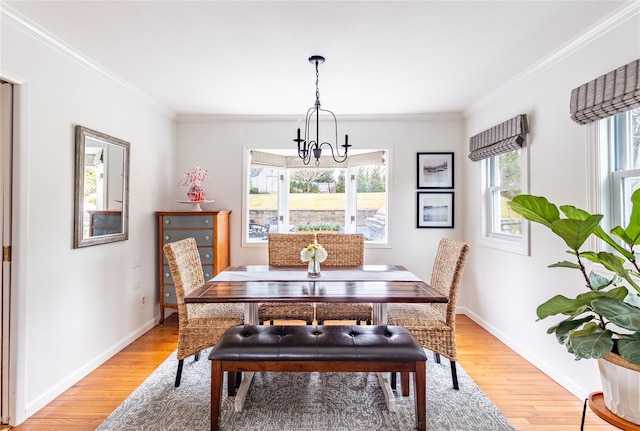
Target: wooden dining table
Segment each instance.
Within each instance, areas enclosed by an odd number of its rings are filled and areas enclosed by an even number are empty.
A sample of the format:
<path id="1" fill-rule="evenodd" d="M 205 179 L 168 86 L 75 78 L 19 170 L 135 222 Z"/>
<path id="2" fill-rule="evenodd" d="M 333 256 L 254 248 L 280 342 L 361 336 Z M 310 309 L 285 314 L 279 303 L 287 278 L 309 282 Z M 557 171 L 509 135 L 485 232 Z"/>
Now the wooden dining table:
<path id="1" fill-rule="evenodd" d="M 245 303 L 245 324 L 258 325 L 258 304 L 272 302 L 306 302 L 351 303 L 358 302 L 373 304 L 373 325 L 385 325 L 387 321 L 387 303 L 447 303 L 449 299 L 401 265 L 368 265 L 349 267 L 323 267 L 320 278 L 308 278 L 306 267 L 278 267 L 263 265 L 231 266 L 185 297 L 185 303 Z M 254 373 L 245 373 L 235 399 L 235 411 L 241 411 Z M 380 373 L 378 378 L 384 394 L 389 411 L 395 411 L 395 398 L 387 375 Z"/>

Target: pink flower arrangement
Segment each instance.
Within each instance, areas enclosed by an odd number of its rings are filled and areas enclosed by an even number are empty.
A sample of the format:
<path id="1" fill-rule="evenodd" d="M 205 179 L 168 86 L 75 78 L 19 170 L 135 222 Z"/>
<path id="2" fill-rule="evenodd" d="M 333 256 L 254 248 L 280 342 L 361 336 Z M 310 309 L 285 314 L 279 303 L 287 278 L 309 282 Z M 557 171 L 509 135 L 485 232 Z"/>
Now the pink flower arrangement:
<path id="1" fill-rule="evenodd" d="M 187 195 L 190 201 L 197 202 L 204 201 L 206 197 L 206 193 L 199 185 L 208 178 L 208 171 L 200 166 L 197 166 L 192 169 L 186 169 L 184 172 L 184 178 L 177 184 L 180 186 L 188 186 L 189 188 Z"/>
<path id="2" fill-rule="evenodd" d="M 184 174 L 184 178 L 177 184 L 180 186 L 187 186 L 191 187 L 194 186 L 198 186 L 208 178 L 208 170 L 203 168 L 199 165 L 191 169 L 185 169 Z"/>

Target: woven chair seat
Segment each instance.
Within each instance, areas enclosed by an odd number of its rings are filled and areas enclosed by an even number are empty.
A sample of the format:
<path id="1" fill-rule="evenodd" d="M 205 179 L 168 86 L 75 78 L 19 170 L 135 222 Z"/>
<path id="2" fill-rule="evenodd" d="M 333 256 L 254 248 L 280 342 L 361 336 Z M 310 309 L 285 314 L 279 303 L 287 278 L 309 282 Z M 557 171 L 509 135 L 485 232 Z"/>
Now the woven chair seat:
<path id="1" fill-rule="evenodd" d="M 300 320 L 309 323 L 315 321 L 314 304 L 312 303 L 260 303 L 258 307 L 258 318 L 260 322 L 279 320 Z"/>
<path id="2" fill-rule="evenodd" d="M 419 304 L 405 303 L 399 304 L 393 303 L 387 305 L 388 317 L 388 324 L 409 327 L 439 327 L 450 330 L 452 328 L 446 322 L 446 314 L 443 314 L 434 307 L 428 304 Z M 392 321 L 398 323 L 391 323 Z"/>
<path id="3" fill-rule="evenodd" d="M 190 320 L 202 318 L 227 319 L 239 319 L 243 321 L 239 324 L 242 324 L 244 320 L 244 305 L 237 303 L 209 303 L 193 304 L 187 304 L 187 312 Z"/>
<path id="4" fill-rule="evenodd" d="M 203 350 L 210 347 L 215 344 L 227 329 L 234 326 L 242 325 L 244 321 L 243 318 L 225 317 L 213 317 L 209 318 L 191 318 L 186 326 L 181 326 L 178 335 L 178 344 L 177 359 L 182 360 L 190 356 L 197 354 Z"/>
<path id="5" fill-rule="evenodd" d="M 423 347 L 440 354 L 453 361 L 457 360 L 456 344 L 451 342 L 454 337 L 455 339 L 454 328 L 446 323 L 446 315 L 442 315 L 440 311 L 428 304 L 388 304 L 387 308 L 388 316 L 388 324 L 401 326 L 407 329 L 413 334 Z"/>
<path id="6" fill-rule="evenodd" d="M 321 324 L 328 320 L 341 320 L 372 321 L 372 316 L 373 308 L 371 304 L 363 303 L 341 303 L 337 304 L 331 303 L 316 303 L 316 318 L 319 324 Z"/>

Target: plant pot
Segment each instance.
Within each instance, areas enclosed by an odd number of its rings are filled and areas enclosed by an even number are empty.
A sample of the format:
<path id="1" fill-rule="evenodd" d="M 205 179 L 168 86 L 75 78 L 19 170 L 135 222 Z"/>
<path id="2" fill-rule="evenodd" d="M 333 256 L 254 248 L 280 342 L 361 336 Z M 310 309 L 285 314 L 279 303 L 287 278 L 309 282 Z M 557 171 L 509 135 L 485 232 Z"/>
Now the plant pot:
<path id="1" fill-rule="evenodd" d="M 612 353 L 608 353 L 604 358 L 598 359 L 598 363 L 603 387 L 603 396 L 606 407 L 614 414 L 630 422 L 640 425 L 640 366 L 630 363 L 617 354 Z"/>

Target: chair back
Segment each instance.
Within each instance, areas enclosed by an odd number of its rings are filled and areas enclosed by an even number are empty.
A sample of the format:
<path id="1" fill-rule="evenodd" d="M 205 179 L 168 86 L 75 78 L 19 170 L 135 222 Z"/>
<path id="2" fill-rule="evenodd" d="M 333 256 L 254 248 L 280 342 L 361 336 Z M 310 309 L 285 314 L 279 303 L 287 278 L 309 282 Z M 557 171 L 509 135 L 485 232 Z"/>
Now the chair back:
<path id="1" fill-rule="evenodd" d="M 189 317 L 188 308 L 184 301 L 185 297 L 204 284 L 204 278 L 201 261 L 196 242 L 194 238 L 188 238 L 174 242 L 165 244 L 163 249 L 167 258 L 175 286 L 179 318 L 179 323 L 182 327 L 187 324 Z"/>
<path id="2" fill-rule="evenodd" d="M 317 233 L 316 238 L 317 242 L 324 247 L 328 255 L 326 260 L 320 265 L 333 266 L 359 266 L 364 264 L 364 235 L 360 234 L 327 234 Z"/>
<path id="3" fill-rule="evenodd" d="M 311 233 L 297 233 L 293 234 L 285 233 L 270 233 L 268 236 L 268 253 L 269 265 L 276 266 L 306 266 L 309 264 L 301 261 L 301 251 L 315 241 L 315 234 Z"/>
<path id="4" fill-rule="evenodd" d="M 433 266 L 430 284 L 434 288 L 439 292 L 447 296 L 450 300 L 446 305 L 446 320 L 448 325 L 454 325 L 457 296 L 463 272 L 469 251 L 469 245 L 463 242 L 447 238 L 441 238 Z"/>

